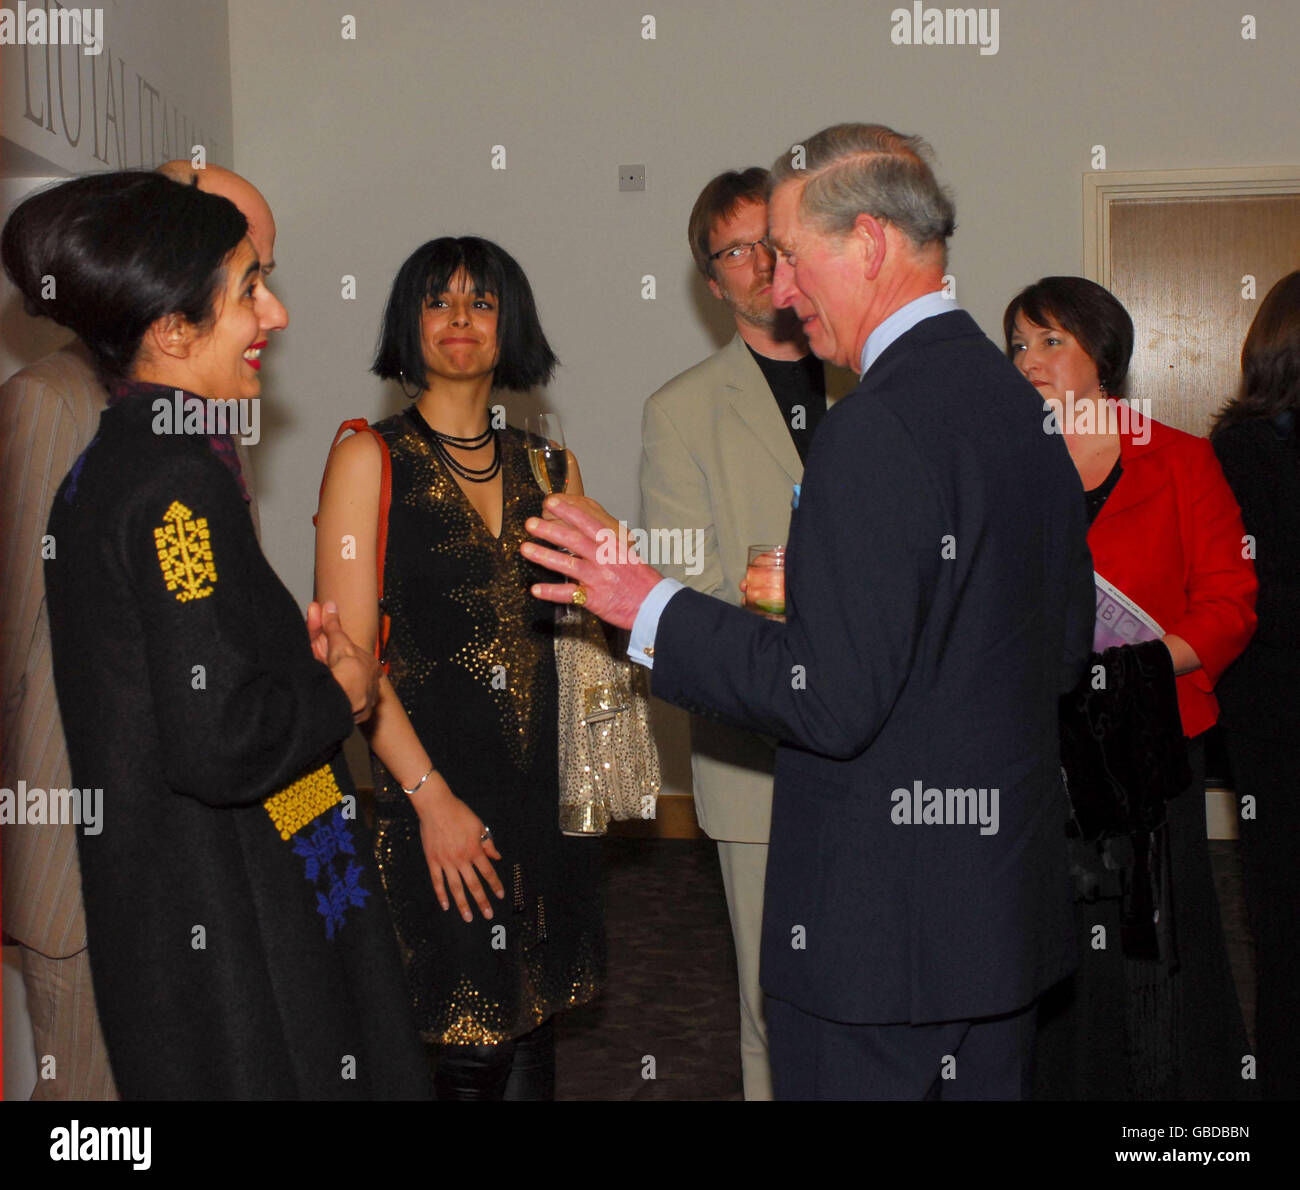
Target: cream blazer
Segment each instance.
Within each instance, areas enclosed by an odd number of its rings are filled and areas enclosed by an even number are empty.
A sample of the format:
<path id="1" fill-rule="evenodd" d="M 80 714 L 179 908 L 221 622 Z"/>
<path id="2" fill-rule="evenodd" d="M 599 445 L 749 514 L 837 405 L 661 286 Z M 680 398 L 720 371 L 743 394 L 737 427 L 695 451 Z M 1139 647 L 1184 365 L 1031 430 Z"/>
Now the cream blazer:
<path id="1" fill-rule="evenodd" d="M 686 574 L 684 564 L 658 564 L 657 569 L 699 591 L 739 605 L 749 545 L 785 543 L 794 485 L 802 480 L 802 464 L 777 402 L 745 343 L 737 333 L 725 347 L 668 382 L 648 399 L 643 411 L 640 481 L 643 523 L 647 529 L 670 528 L 704 532 L 699 574 Z M 773 741 L 701 717 L 691 716 L 692 772 L 696 812 L 702 829 L 716 840 L 763 843 L 768 840 L 772 792 Z M 828 405 L 852 389 L 858 378 L 831 366 L 825 371 Z"/>

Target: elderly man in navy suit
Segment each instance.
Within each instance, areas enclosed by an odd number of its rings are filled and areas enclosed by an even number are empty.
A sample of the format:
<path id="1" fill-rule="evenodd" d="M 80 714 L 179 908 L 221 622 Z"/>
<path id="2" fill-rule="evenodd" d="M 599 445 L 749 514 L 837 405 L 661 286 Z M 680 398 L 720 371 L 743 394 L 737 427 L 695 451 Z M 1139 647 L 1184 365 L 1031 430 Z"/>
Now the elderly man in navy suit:
<path id="1" fill-rule="evenodd" d="M 940 293 L 954 208 L 931 171 L 924 142 L 877 125 L 840 125 L 822 131 L 776 161 L 769 205 L 775 303 L 793 308 L 817 356 L 859 370 L 862 382 L 827 414 L 809 453 L 787 552 L 787 622 L 772 622 L 685 588 L 635 561 L 607 565 L 600 524 L 588 511 L 555 498 L 548 506 L 562 520 L 529 522 L 534 535 L 573 551 L 567 556 L 527 542 L 524 553 L 570 580 L 536 587 L 543 597 L 584 604 L 607 621 L 633 630 L 629 656 L 652 669 L 656 696 L 779 738 L 760 968 L 778 1098 L 1021 1098 L 1027 1090 L 1037 996 L 1073 967 L 1057 727 L 1057 698 L 1078 680 L 1091 646 L 1094 594 L 1079 484 L 1060 436 L 1045 432 L 1042 402 L 968 316 Z"/>

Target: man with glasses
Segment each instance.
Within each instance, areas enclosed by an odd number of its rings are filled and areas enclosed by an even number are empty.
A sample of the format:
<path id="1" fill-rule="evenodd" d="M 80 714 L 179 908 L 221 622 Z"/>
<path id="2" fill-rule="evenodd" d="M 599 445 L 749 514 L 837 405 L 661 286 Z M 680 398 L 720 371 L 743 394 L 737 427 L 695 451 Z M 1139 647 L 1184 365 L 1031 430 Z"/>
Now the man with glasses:
<path id="1" fill-rule="evenodd" d="M 771 293 L 773 257 L 766 246 L 768 170 L 755 167 L 719 174 L 701 191 L 689 219 L 689 238 L 693 257 L 713 296 L 726 304 L 737 332 L 726 346 L 665 384 L 645 404 L 640 481 L 645 527 L 705 531 L 701 571 L 689 576 L 682 566 L 664 566 L 662 571 L 705 593 L 739 604 L 749 545 L 785 543 L 793 496 L 812 437 L 833 399 L 848 391 L 856 378 L 844 370 L 827 367 L 812 354 L 793 311 L 774 309 Z M 775 749 L 774 741 L 700 717 L 691 718 L 693 786 L 697 816 L 704 831 L 717 842 L 736 950 L 740 989 L 742 1073 L 746 1100 L 772 1098 L 759 978 L 759 950 Z"/>

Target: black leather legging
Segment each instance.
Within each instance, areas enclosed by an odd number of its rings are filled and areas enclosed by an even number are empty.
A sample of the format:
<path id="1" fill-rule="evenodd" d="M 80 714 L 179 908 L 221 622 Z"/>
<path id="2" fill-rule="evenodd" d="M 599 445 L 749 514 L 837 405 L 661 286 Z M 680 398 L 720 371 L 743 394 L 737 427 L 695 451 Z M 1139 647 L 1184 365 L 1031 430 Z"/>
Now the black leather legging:
<path id="1" fill-rule="evenodd" d="M 430 1047 L 431 1059 L 436 1061 L 434 1079 L 437 1100 L 499 1100 L 514 1101 L 553 1100 L 555 1085 L 555 1045 L 552 1019 L 548 1020 L 536 1029 L 518 1038 L 496 1045 L 446 1046 Z"/>

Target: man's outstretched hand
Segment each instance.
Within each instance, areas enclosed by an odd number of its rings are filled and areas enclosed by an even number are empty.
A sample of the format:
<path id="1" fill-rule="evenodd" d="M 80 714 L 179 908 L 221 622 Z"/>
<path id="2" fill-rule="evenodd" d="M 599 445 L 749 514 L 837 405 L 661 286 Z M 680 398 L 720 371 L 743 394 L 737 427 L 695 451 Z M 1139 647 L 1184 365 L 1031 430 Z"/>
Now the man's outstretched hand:
<path id="1" fill-rule="evenodd" d="M 620 547 L 617 522 L 589 497 L 576 500 L 561 494 L 547 497 L 544 508 L 557 519 L 529 518 L 525 528 L 535 537 L 570 551 L 567 555 L 529 541 L 520 545 L 521 553 L 531 561 L 567 577 L 567 582 L 534 584 L 531 593 L 542 599 L 558 603 L 570 603 L 579 584 L 586 593 L 585 608 L 615 627 L 630 629 L 645 598 L 663 576 L 640 560 L 628 544 Z"/>

